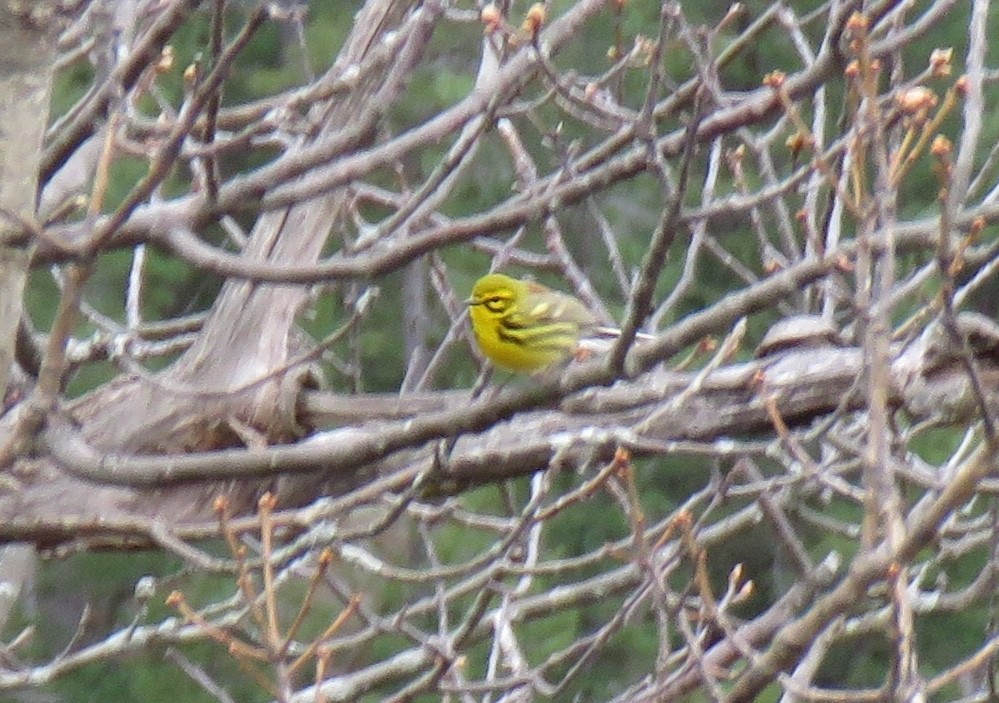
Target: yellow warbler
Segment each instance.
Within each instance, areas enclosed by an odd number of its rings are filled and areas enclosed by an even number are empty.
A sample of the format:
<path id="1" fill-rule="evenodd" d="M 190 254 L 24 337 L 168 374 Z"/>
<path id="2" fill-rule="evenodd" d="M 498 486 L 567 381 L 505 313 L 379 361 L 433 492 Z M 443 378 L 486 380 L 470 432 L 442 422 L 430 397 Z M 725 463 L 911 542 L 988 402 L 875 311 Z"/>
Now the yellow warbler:
<path id="1" fill-rule="evenodd" d="M 471 297 L 466 301 L 469 306 L 472 326 L 478 345 L 485 356 L 498 367 L 515 372 L 537 372 L 571 357 L 577 348 L 581 336 L 597 329 L 597 320 L 583 303 L 570 295 L 551 290 L 536 282 L 519 280 L 502 274 L 494 273 L 482 277 L 474 285 Z"/>

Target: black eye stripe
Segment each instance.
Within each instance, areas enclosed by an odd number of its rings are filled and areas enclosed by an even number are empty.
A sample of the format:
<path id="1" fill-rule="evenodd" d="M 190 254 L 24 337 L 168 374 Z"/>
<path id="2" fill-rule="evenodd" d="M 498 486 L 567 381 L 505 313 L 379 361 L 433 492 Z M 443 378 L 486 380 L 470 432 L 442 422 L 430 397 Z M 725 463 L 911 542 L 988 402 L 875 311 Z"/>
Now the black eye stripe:
<path id="1" fill-rule="evenodd" d="M 497 313 L 503 312 L 507 307 L 506 303 L 503 299 L 496 297 L 483 301 L 486 308 L 492 312 Z"/>

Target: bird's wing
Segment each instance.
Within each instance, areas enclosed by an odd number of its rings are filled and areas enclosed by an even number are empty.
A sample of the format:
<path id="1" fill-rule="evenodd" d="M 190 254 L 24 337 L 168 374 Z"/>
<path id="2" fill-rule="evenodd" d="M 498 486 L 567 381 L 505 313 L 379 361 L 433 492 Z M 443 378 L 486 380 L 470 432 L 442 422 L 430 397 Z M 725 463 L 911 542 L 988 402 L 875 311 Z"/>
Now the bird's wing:
<path id="1" fill-rule="evenodd" d="M 582 329 L 590 328 L 596 326 L 597 320 L 584 304 L 572 296 L 556 291 L 552 291 L 538 284 L 532 283 L 522 309 L 523 314 L 530 319 L 543 322 L 569 322 L 573 323 Z"/>

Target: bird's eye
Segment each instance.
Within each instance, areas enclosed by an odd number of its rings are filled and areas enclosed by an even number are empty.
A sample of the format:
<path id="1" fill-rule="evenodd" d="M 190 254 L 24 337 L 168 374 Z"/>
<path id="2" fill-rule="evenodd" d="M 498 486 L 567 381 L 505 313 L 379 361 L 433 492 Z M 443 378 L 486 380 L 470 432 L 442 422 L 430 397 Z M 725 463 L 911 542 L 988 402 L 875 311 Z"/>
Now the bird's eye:
<path id="1" fill-rule="evenodd" d="M 507 308 L 507 301 L 503 296 L 497 295 L 493 295 L 485 300 L 485 304 L 486 308 L 495 313 L 502 312 Z"/>

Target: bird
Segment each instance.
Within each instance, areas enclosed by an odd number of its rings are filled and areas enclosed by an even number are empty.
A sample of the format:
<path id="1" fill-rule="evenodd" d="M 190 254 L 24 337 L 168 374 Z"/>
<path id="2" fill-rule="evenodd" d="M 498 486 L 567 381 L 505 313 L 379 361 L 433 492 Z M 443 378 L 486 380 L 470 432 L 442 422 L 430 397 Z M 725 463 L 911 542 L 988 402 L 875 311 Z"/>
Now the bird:
<path id="1" fill-rule="evenodd" d="M 490 273 L 478 279 L 466 303 L 469 307 L 471 324 L 479 348 L 495 367 L 516 373 L 538 373 L 574 356 L 583 337 L 592 334 L 604 334 L 615 331 L 600 326 L 598 320 L 585 304 L 571 295 L 550 289 L 534 281 L 517 279 L 501 273 Z"/>

